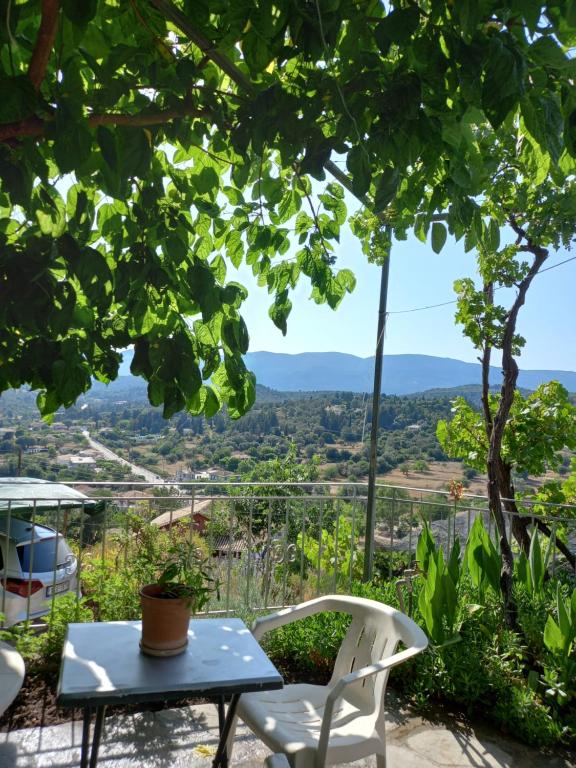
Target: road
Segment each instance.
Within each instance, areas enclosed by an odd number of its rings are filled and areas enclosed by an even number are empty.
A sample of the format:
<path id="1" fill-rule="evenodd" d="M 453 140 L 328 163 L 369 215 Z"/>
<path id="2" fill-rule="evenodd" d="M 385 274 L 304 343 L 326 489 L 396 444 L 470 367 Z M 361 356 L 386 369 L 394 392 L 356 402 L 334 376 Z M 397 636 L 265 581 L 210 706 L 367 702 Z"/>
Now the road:
<path id="1" fill-rule="evenodd" d="M 123 465 L 129 467 L 134 475 L 142 477 L 148 482 L 153 483 L 165 483 L 165 479 L 158 475 L 144 468 L 134 464 L 121 457 L 101 443 L 91 438 L 88 429 L 81 432 L 88 442 L 91 448 L 99 452 L 106 459 L 118 462 Z"/>

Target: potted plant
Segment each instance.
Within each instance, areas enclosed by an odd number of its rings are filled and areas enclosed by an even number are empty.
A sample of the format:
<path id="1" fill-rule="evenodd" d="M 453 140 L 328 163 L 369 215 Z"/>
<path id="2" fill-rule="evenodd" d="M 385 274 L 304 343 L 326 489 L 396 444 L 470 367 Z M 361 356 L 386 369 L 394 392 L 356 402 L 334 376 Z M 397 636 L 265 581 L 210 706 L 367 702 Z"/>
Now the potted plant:
<path id="1" fill-rule="evenodd" d="M 166 551 L 166 556 L 158 568 L 156 581 L 142 587 L 140 591 L 142 611 L 142 635 L 140 646 L 143 653 L 156 656 L 172 656 L 184 652 L 188 642 L 188 627 L 191 614 L 201 610 L 206 604 L 211 594 L 218 591 L 218 586 L 207 571 L 207 561 L 193 542 L 181 540 L 172 542 Z"/>

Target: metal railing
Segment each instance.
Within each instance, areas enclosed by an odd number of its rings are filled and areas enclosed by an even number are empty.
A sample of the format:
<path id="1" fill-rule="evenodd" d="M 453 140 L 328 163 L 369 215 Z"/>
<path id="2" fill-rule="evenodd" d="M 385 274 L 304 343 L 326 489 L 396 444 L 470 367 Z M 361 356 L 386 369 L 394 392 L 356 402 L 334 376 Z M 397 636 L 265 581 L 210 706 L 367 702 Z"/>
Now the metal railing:
<path id="1" fill-rule="evenodd" d="M 210 574 L 219 585 L 205 608 L 206 612 L 247 612 L 286 605 L 321 594 L 349 591 L 362 574 L 366 512 L 366 485 L 357 483 L 190 483 L 155 485 L 131 482 L 128 492 L 121 493 L 126 483 L 81 483 L 90 498 L 71 510 L 56 500 L 47 508 L 41 497 L 41 486 L 33 490 L 36 495 L 26 510 L 4 499 L 0 519 L 0 613 L 5 614 L 6 626 L 30 617 L 31 621 L 55 609 L 58 596 L 70 591 L 90 609 L 96 619 L 117 620 L 139 617 L 138 588 L 145 578 L 153 579 L 156 563 L 173 543 L 187 537 L 202 550 Z M 459 500 L 445 492 L 415 488 L 378 485 L 376 496 L 376 571 L 383 579 L 412 563 L 424 519 L 430 523 L 435 539 L 448 548 L 457 536 L 464 541 L 476 516 L 483 515 L 487 529 L 494 534 L 485 497 L 464 494 Z M 537 511 L 524 501 L 522 517 L 545 519 L 556 529 L 562 528 L 563 541 L 576 552 L 576 509 L 539 505 Z M 563 559 L 555 547 L 554 561 Z"/>

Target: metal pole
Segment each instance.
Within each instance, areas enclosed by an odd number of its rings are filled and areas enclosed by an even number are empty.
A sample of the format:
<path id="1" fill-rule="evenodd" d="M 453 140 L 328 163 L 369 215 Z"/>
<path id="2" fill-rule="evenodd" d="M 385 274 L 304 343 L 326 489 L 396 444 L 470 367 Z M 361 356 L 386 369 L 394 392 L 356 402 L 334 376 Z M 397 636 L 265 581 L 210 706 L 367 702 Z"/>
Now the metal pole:
<path id="1" fill-rule="evenodd" d="M 364 556 L 364 566 L 363 581 L 370 581 L 373 573 L 375 518 L 375 489 L 377 462 L 377 443 L 382 374 L 384 336 L 386 321 L 386 312 L 390 256 L 390 251 L 382 264 L 378 318 L 378 325 L 374 375 L 369 463 L 368 490 Z"/>

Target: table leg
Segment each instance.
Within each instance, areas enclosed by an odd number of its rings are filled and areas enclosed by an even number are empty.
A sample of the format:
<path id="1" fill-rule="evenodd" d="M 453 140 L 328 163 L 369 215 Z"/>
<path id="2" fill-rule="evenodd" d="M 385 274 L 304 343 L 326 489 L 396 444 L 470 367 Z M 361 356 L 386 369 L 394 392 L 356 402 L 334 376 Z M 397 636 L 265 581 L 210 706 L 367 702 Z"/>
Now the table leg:
<path id="1" fill-rule="evenodd" d="M 219 727 L 220 741 L 222 740 L 222 735 L 224 731 L 226 721 L 225 716 L 225 696 L 220 696 L 217 701 Z M 221 768 L 228 768 L 228 761 L 227 746 L 225 742 L 221 757 Z"/>
<path id="2" fill-rule="evenodd" d="M 82 740 L 81 751 L 80 768 L 88 768 L 89 744 L 90 728 L 91 708 L 87 705 L 83 710 Z"/>
<path id="3" fill-rule="evenodd" d="M 96 718 L 92 740 L 92 744 L 90 747 L 90 722 L 94 707 L 86 706 L 83 711 L 83 720 L 82 739 L 80 768 L 95 768 L 97 761 L 106 706 L 100 706 L 96 708 Z"/>
<path id="4" fill-rule="evenodd" d="M 104 718 L 106 707 L 104 706 L 98 706 L 96 714 L 96 719 L 92 743 L 92 747 L 90 759 L 90 768 L 95 768 L 97 763 L 98 755 Z"/>
<path id="5" fill-rule="evenodd" d="M 222 733 L 225 723 L 225 696 L 220 696 L 217 701 L 218 718 L 219 726 L 219 734 L 223 734 Z"/>
<path id="6" fill-rule="evenodd" d="M 213 761 L 212 768 L 227 768 L 227 742 L 235 716 L 238 703 L 240 698 L 240 694 L 234 694 L 231 698 L 226 715 L 225 719 L 222 724 L 221 710 L 223 715 L 224 703 L 223 698 L 219 698 L 218 705 L 220 732 L 220 739 L 216 754 Z"/>

